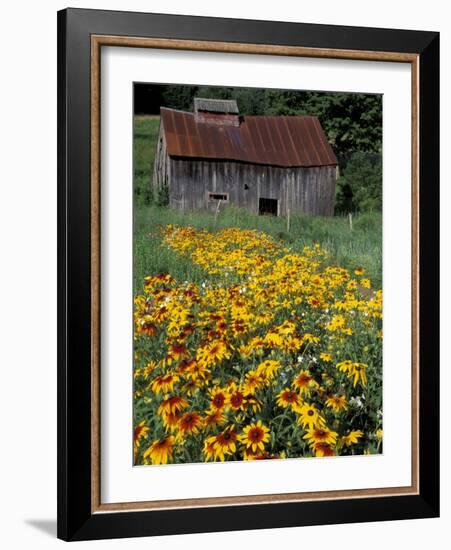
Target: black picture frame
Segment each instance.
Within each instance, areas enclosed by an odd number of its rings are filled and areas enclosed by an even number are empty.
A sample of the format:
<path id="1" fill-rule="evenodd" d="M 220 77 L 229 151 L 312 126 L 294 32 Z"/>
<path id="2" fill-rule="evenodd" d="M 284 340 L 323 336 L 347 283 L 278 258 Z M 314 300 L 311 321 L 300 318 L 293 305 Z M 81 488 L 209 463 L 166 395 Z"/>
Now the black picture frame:
<path id="1" fill-rule="evenodd" d="M 430 32 L 321 25 L 77 9 L 58 11 L 58 537 L 65 540 L 80 540 L 326 524 L 437 517 L 439 510 L 439 33 Z M 91 352 L 91 115 L 91 35 L 105 35 L 275 45 L 350 51 L 416 53 L 419 61 L 419 133 L 419 305 L 419 494 L 413 495 L 210 507 L 93 513 L 91 505 Z"/>

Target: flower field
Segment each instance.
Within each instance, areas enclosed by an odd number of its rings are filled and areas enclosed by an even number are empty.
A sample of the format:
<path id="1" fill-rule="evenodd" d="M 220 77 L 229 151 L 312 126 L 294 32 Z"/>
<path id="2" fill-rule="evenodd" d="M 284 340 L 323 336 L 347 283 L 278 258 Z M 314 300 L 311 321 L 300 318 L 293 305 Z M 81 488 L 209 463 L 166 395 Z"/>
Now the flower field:
<path id="1" fill-rule="evenodd" d="M 170 273 L 153 273 L 145 277 L 141 293 L 135 296 L 134 313 L 135 347 L 134 376 L 134 453 L 136 465 L 216 461 L 373 454 L 382 452 L 382 291 L 374 289 L 363 268 L 356 266 L 351 270 L 331 264 L 327 251 L 317 244 L 295 251 L 268 234 L 251 229 L 225 228 L 209 231 L 187 226 L 167 225 L 160 229 L 161 247 L 172 251 L 185 263 L 192 264 L 202 275 L 202 281 L 178 280 Z"/>

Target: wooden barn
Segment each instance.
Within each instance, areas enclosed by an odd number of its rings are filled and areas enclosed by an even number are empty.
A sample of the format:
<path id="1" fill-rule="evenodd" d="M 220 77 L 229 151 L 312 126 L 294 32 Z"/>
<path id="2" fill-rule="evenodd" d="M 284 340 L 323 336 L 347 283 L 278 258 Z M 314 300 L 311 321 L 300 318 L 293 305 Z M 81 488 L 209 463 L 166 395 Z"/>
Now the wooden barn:
<path id="1" fill-rule="evenodd" d="M 218 100 L 195 98 L 194 103 L 194 113 L 161 107 L 160 129 L 154 166 L 153 182 L 154 190 L 167 186 L 170 207 L 184 211 L 209 208 L 216 209 L 231 205 L 245 208 L 253 213 L 281 215 L 297 212 L 315 215 L 330 216 L 334 214 L 335 190 L 338 163 L 335 155 L 317 118 L 312 116 L 240 116 L 236 100 Z"/>

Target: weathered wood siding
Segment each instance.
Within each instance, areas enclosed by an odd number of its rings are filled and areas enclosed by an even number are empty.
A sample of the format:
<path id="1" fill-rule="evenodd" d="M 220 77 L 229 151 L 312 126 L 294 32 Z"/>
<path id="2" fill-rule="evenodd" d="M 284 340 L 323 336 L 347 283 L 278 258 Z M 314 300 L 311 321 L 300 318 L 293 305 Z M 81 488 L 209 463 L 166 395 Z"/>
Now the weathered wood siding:
<path id="1" fill-rule="evenodd" d="M 170 179 L 170 160 L 167 154 L 166 141 L 164 133 L 163 125 L 160 121 L 160 126 L 155 157 L 154 162 L 152 183 L 154 197 L 159 192 L 157 191 L 166 185 L 169 185 Z"/>
<path id="2" fill-rule="evenodd" d="M 246 164 L 232 161 L 211 161 L 192 159 L 193 160 L 169 158 L 166 154 L 163 135 L 159 142 L 155 164 L 154 183 L 157 187 L 165 182 L 169 183 L 170 207 L 182 210 L 192 210 L 216 207 L 217 201 L 208 201 L 208 193 L 228 193 L 228 202 L 222 202 L 221 207 L 227 204 L 243 207 L 256 214 L 259 210 L 259 198 L 278 199 L 278 215 L 286 215 L 288 208 L 291 213 L 298 212 L 315 215 L 332 216 L 334 212 L 336 172 L 336 166 L 283 168 L 271 166 Z"/>

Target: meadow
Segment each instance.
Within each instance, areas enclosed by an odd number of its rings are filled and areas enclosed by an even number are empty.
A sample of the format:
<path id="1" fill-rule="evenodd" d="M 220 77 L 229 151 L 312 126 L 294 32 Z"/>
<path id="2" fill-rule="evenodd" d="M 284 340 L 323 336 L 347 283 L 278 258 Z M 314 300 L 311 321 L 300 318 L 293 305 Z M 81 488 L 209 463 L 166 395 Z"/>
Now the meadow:
<path id="1" fill-rule="evenodd" d="M 171 273 L 175 277 L 183 279 L 189 278 L 198 282 L 203 278 L 201 272 L 189 262 L 183 262 L 171 249 L 162 249 L 160 245 L 161 239 L 157 229 L 164 224 L 186 225 L 213 230 L 229 227 L 237 227 L 243 229 L 257 229 L 286 244 L 294 252 L 317 243 L 328 252 L 327 262 L 351 269 L 356 266 L 363 266 L 376 288 L 380 288 L 382 281 L 382 250 L 381 217 L 380 213 L 366 213 L 353 216 L 353 230 L 350 229 L 349 218 L 342 216 L 324 218 L 304 216 L 292 216 L 290 222 L 290 231 L 287 233 L 287 222 L 285 218 L 269 216 L 254 216 L 243 210 L 232 208 L 221 210 L 217 218 L 210 212 L 195 212 L 183 213 L 152 205 L 136 205 L 134 213 L 134 288 L 139 289 L 145 276 L 152 270 Z"/>
<path id="2" fill-rule="evenodd" d="M 304 246 L 319 243 L 329 254 L 328 261 L 350 269 L 354 266 L 363 266 L 376 287 L 380 288 L 382 284 L 382 216 L 380 212 L 353 213 L 351 230 L 348 216 L 343 215 L 327 218 L 296 215 L 291 216 L 289 233 L 287 229 L 287 220 L 281 217 L 263 216 L 251 216 L 248 212 L 232 208 L 222 210 L 217 217 L 207 212 L 191 212 L 185 214 L 157 206 L 155 197 L 151 195 L 150 180 L 159 127 L 159 116 L 137 115 L 134 122 L 134 278 L 135 288 L 139 289 L 145 276 L 149 273 L 149 269 L 167 270 L 177 277 L 191 276 L 199 280 L 200 274 L 192 265 L 180 263 L 180 259 L 171 250 L 161 250 L 159 238 L 155 233 L 158 227 L 165 224 L 178 224 L 209 229 L 215 229 L 227 227 L 254 228 L 285 242 L 293 251 L 302 250 Z"/>
<path id="3" fill-rule="evenodd" d="M 135 349 L 134 372 L 134 448 L 136 465 L 208 461 L 271 459 L 381 453 L 382 449 L 382 270 L 381 215 L 377 213 L 354 214 L 351 228 L 348 217 L 323 218 L 293 215 L 288 228 L 287 219 L 267 216 L 254 216 L 235 208 L 225 208 L 216 215 L 206 212 L 179 213 L 157 204 L 155 198 L 147 195 L 158 117 L 137 117 L 135 123 L 134 280 L 134 327 Z"/>

